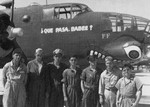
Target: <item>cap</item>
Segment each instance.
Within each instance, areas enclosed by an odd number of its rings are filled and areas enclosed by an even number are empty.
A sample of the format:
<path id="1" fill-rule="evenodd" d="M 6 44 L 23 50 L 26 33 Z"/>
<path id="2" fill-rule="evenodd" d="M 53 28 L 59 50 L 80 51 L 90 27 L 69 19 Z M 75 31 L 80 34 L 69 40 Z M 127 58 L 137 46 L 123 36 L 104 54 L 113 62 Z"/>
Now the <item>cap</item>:
<path id="1" fill-rule="evenodd" d="M 111 56 L 107 56 L 105 59 L 105 61 L 113 61 L 113 58 Z"/>
<path id="2" fill-rule="evenodd" d="M 22 54 L 22 50 L 20 48 L 16 48 L 16 50 L 15 48 L 12 54 L 13 56 L 15 53 Z"/>
<path id="3" fill-rule="evenodd" d="M 35 50 L 35 54 L 36 53 L 40 51 L 43 51 L 42 48 L 38 48 Z"/>
<path id="4" fill-rule="evenodd" d="M 53 51 L 53 55 L 55 55 L 59 54 L 63 55 L 63 51 L 60 49 L 56 49 Z"/>

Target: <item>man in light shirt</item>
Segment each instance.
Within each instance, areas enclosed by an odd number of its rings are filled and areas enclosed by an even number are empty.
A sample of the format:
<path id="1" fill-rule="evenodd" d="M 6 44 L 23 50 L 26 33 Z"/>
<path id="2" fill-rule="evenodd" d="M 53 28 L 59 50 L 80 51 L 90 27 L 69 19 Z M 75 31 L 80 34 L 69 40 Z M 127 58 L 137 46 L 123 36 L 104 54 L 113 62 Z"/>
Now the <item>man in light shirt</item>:
<path id="1" fill-rule="evenodd" d="M 46 89 L 47 76 L 46 71 L 47 71 L 46 64 L 45 65 L 42 59 L 43 55 L 43 50 L 40 48 L 39 48 L 35 50 L 35 59 L 28 62 L 27 67 L 28 76 L 27 83 L 27 103 L 28 107 L 45 107 L 45 103 L 46 91 L 47 87 Z"/>
<path id="2" fill-rule="evenodd" d="M 116 94 L 117 90 L 115 86 L 118 80 L 119 79 L 120 79 L 122 75 L 121 76 L 121 71 L 115 66 L 113 62 L 113 58 L 111 56 L 107 56 L 105 59 L 105 62 L 106 68 L 102 73 L 100 77 L 99 86 L 99 91 L 100 103 L 102 107 L 116 107 Z"/>
<path id="3" fill-rule="evenodd" d="M 134 67 L 130 64 L 126 64 L 123 66 L 122 75 L 123 77 L 120 79 L 118 81 L 116 85 L 117 90 L 118 88 L 117 96 L 116 101 L 117 99 L 116 103 L 117 107 L 138 107 L 138 104 L 140 100 L 142 94 L 142 90 L 143 84 L 140 80 L 139 78 L 135 77 L 134 73 L 132 72 L 133 68 Z"/>

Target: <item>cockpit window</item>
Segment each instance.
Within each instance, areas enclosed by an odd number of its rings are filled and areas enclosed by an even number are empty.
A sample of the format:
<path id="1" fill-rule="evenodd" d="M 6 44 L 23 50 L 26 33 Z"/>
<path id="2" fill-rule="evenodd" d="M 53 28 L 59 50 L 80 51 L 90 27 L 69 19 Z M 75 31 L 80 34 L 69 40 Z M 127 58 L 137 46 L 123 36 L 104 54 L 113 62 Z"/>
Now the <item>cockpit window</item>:
<path id="1" fill-rule="evenodd" d="M 54 15 L 54 8 L 49 8 L 47 9 L 43 9 L 43 20 L 45 21 L 49 21 L 47 20 L 53 19 Z"/>
<path id="2" fill-rule="evenodd" d="M 85 5 L 72 5 L 72 18 L 74 18 L 74 17 L 83 13 L 92 11 L 90 8 Z"/>
<path id="3" fill-rule="evenodd" d="M 115 15 L 109 15 L 109 19 L 111 20 L 112 24 L 112 31 L 114 32 L 129 31 L 135 31 L 135 30 L 137 31 L 146 30 L 147 25 L 149 21 L 145 19 L 140 17 L 133 16 L 121 14 L 117 15 L 119 14 Z"/>
<path id="4" fill-rule="evenodd" d="M 71 7 L 69 6 L 65 7 L 67 6 L 62 6 L 64 7 L 56 7 L 54 11 L 55 14 L 54 15 L 55 18 L 58 19 L 70 19 L 71 17 Z"/>
<path id="5" fill-rule="evenodd" d="M 71 19 L 78 15 L 78 14 L 86 12 L 93 11 L 85 5 L 80 5 L 82 4 L 79 5 L 73 4 L 71 5 L 63 6 L 55 7 L 54 12 L 54 18 L 57 19 Z"/>
<path id="6" fill-rule="evenodd" d="M 145 31 L 150 33 L 150 21 L 147 25 L 146 29 L 147 30 Z"/>
<path id="7" fill-rule="evenodd" d="M 70 5 L 58 6 L 51 8 L 44 8 L 43 11 L 43 19 L 44 21 L 48 21 L 52 19 L 60 19 L 58 20 L 65 19 L 72 19 L 76 16 L 77 16 L 83 13 L 92 11 L 89 7 L 83 4 L 68 4 Z"/>
<path id="8" fill-rule="evenodd" d="M 73 18 L 77 15 L 82 12 L 81 8 L 76 6 L 72 6 L 72 18 Z"/>

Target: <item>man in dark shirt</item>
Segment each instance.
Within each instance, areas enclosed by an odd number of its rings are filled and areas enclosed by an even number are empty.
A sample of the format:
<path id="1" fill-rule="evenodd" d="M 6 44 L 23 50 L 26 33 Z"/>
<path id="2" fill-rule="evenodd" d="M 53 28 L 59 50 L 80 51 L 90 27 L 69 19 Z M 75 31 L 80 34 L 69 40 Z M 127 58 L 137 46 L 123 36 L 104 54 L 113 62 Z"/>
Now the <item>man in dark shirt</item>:
<path id="1" fill-rule="evenodd" d="M 64 103 L 63 94 L 62 88 L 62 84 L 61 80 L 63 79 L 63 75 L 62 77 L 63 71 L 68 67 L 65 64 L 61 63 L 61 58 L 62 60 L 63 53 L 61 49 L 55 49 L 53 52 L 53 57 L 54 61 L 49 63 L 48 64 L 49 74 L 49 78 L 51 79 L 49 84 L 51 88 L 51 91 L 49 95 L 49 107 L 63 107 Z"/>
<path id="2" fill-rule="evenodd" d="M 86 68 L 83 71 L 81 75 L 81 87 L 83 94 L 82 103 L 82 107 L 98 107 L 100 106 L 99 101 L 98 90 L 99 80 L 101 72 L 101 69 L 98 69 L 97 65 L 98 57 L 98 53 L 95 54 L 95 53 L 91 55 L 89 55 L 88 60 L 90 65 Z"/>
<path id="3" fill-rule="evenodd" d="M 81 80 L 80 82 L 80 77 L 82 70 L 78 67 L 77 62 L 77 58 L 76 56 L 72 56 L 69 61 L 70 65 L 70 67 L 69 68 L 64 70 L 63 75 L 63 81 L 62 79 L 63 85 L 64 101 L 67 102 L 68 106 L 71 107 L 80 107 L 82 93 L 81 91 L 80 84 Z"/>

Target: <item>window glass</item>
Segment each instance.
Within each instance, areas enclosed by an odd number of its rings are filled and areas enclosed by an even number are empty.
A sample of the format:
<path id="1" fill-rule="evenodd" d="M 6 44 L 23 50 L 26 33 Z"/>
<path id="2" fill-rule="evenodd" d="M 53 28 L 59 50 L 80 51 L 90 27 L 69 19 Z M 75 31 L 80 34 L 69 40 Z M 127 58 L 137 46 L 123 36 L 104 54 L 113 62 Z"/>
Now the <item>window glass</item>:
<path id="1" fill-rule="evenodd" d="M 66 6 L 68 7 L 59 7 L 55 8 L 55 18 L 58 19 L 70 19 L 71 17 L 71 7 L 69 6 L 70 7 Z"/>
<path id="2" fill-rule="evenodd" d="M 112 28 L 113 32 L 129 31 L 133 31 L 138 30 L 138 31 L 145 30 L 147 26 L 147 23 L 149 23 L 145 20 L 141 18 L 133 16 L 127 15 L 121 15 L 123 16 L 119 15 L 110 15 L 109 18 L 111 20 L 112 24 Z"/>
<path id="3" fill-rule="evenodd" d="M 53 19 L 54 15 L 54 8 L 49 8 L 47 9 L 43 9 L 43 20 L 46 21 Z"/>
<path id="4" fill-rule="evenodd" d="M 74 6 L 72 8 L 72 18 L 73 18 L 80 13 L 81 13 L 82 9 L 81 11 L 80 7 Z"/>
<path id="5" fill-rule="evenodd" d="M 149 23 L 146 28 L 146 32 L 149 32 L 150 34 L 150 23 Z"/>

